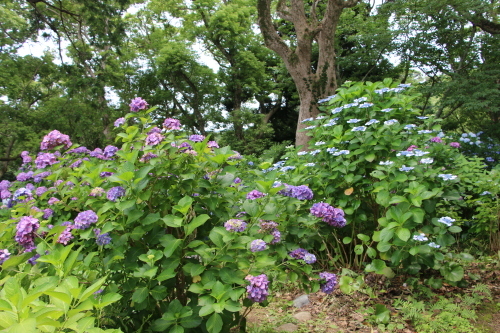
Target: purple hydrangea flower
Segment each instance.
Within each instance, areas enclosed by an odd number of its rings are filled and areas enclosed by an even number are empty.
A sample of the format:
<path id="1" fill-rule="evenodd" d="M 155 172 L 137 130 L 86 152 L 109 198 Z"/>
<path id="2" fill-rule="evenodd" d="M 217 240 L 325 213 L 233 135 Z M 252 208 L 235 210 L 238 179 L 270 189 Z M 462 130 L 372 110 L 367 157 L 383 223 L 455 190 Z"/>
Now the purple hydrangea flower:
<path id="1" fill-rule="evenodd" d="M 167 130 L 180 130 L 181 125 L 179 120 L 171 118 L 166 118 L 163 124 L 163 127 Z"/>
<path id="2" fill-rule="evenodd" d="M 320 286 L 321 284 L 321 289 L 324 293 L 328 294 L 332 293 L 337 284 L 337 277 L 334 273 L 323 272 L 319 274 L 321 281 Z"/>
<path id="3" fill-rule="evenodd" d="M 112 145 L 109 145 L 105 147 L 103 154 L 106 158 L 110 158 L 114 156 L 115 154 L 119 149 L 116 147 Z"/>
<path id="4" fill-rule="evenodd" d="M 182 143 L 177 147 L 182 149 L 179 150 L 183 152 L 185 152 L 183 151 L 190 150 L 193 148 L 189 143 L 185 142 Z"/>
<path id="5" fill-rule="evenodd" d="M 219 148 L 219 146 L 217 142 L 215 141 L 208 141 L 207 143 L 207 147 L 212 148 Z"/>
<path id="6" fill-rule="evenodd" d="M 89 154 L 91 157 L 95 157 L 100 159 L 104 159 L 105 158 L 103 154 L 103 150 L 100 148 L 95 148 L 94 150 L 89 153 Z"/>
<path id="7" fill-rule="evenodd" d="M 146 145 L 154 146 L 162 142 L 164 138 L 164 136 L 159 133 L 151 133 L 151 134 L 147 136 L 145 141 Z"/>
<path id="8" fill-rule="evenodd" d="M 40 196 L 48 190 L 47 187 L 43 186 L 36 188 L 35 193 L 38 196 Z"/>
<path id="9" fill-rule="evenodd" d="M 12 195 L 10 191 L 6 190 L 1 190 L 0 193 L 0 199 L 7 199 L 11 197 Z"/>
<path id="10" fill-rule="evenodd" d="M 96 213 L 91 210 L 86 210 L 88 211 L 80 212 L 74 220 L 74 222 L 75 228 L 83 230 L 87 229 L 92 223 L 96 223 L 98 221 L 98 217 Z"/>
<path id="11" fill-rule="evenodd" d="M 321 203 L 316 203 L 312 206 L 310 210 L 311 214 L 317 217 L 322 218 L 322 220 L 330 225 L 337 227 L 343 227 L 346 225 L 346 221 L 344 217 L 344 213 L 342 209 L 333 207 L 326 203 L 320 202 Z"/>
<path id="12" fill-rule="evenodd" d="M 131 99 L 131 104 L 129 104 L 130 107 L 130 111 L 134 112 L 138 112 L 140 110 L 144 110 L 149 105 L 146 101 L 139 97 L 137 97 L 132 100 Z"/>
<path id="13" fill-rule="evenodd" d="M 15 239 L 19 244 L 25 248 L 25 252 L 32 251 L 35 247 L 34 241 L 36 236 L 36 232 L 39 227 L 39 220 L 33 217 L 29 216 L 25 216 L 21 218 L 16 227 L 16 232 Z"/>
<path id="14" fill-rule="evenodd" d="M 242 181 L 241 178 L 237 177 L 233 180 L 234 185 L 235 184 L 239 184 L 243 182 Z"/>
<path id="15" fill-rule="evenodd" d="M 37 157 L 35 161 L 35 165 L 36 165 L 38 169 L 41 169 L 54 164 L 58 163 L 56 155 L 52 153 L 40 153 Z"/>
<path id="16" fill-rule="evenodd" d="M 44 137 L 41 143 L 40 148 L 42 150 L 49 150 L 61 145 L 65 145 L 68 149 L 72 144 L 70 140 L 68 135 L 63 134 L 56 130 L 54 130 Z"/>
<path id="17" fill-rule="evenodd" d="M 29 156 L 29 152 L 28 151 L 24 151 L 20 154 L 23 160 L 23 164 L 31 163 L 32 161 L 32 157 Z"/>
<path id="18" fill-rule="evenodd" d="M 261 220 L 260 223 L 260 228 L 259 232 L 271 231 L 278 227 L 278 223 L 277 223 L 273 221 L 265 220 Z"/>
<path id="19" fill-rule="evenodd" d="M 265 274 L 260 275 L 256 276 L 247 275 L 245 279 L 251 283 L 247 287 L 248 298 L 252 301 L 258 303 L 262 302 L 266 300 L 268 295 L 268 288 L 269 282 Z"/>
<path id="20" fill-rule="evenodd" d="M 114 127 L 118 127 L 124 124 L 125 122 L 125 118 L 123 117 L 116 119 L 114 123 Z"/>
<path id="21" fill-rule="evenodd" d="M 434 137 L 429 140 L 432 142 L 437 143 L 441 143 L 443 142 L 441 138 L 439 137 Z"/>
<path id="22" fill-rule="evenodd" d="M 69 167 L 73 169 L 73 168 L 77 168 L 78 167 L 82 164 L 83 160 L 81 159 L 77 159 L 76 161 L 72 163 Z"/>
<path id="23" fill-rule="evenodd" d="M 250 245 L 250 248 L 251 252 L 256 252 L 263 251 L 267 249 L 267 243 L 261 239 L 257 239 L 253 241 L 252 241 Z"/>
<path id="24" fill-rule="evenodd" d="M 30 171 L 26 173 L 22 172 L 20 173 L 16 176 L 16 180 L 22 182 L 27 181 L 32 178 L 33 178 L 33 171 Z"/>
<path id="25" fill-rule="evenodd" d="M 261 192 L 257 190 L 253 190 L 247 194 L 246 199 L 253 200 L 266 196 L 266 194 Z"/>
<path id="26" fill-rule="evenodd" d="M 153 158 L 155 158 L 159 156 L 155 154 L 150 152 L 148 152 L 144 154 L 139 161 L 144 163 L 147 162 Z"/>
<path id="27" fill-rule="evenodd" d="M 48 200 L 48 204 L 51 205 L 55 204 L 56 203 L 60 202 L 60 200 L 58 198 L 52 197 Z"/>
<path id="28" fill-rule="evenodd" d="M 308 253 L 306 255 L 305 253 L 303 260 L 308 264 L 312 264 L 316 262 L 316 256 L 314 254 Z"/>
<path id="29" fill-rule="evenodd" d="M 7 260 L 8 260 L 11 254 L 7 249 L 0 249 L 0 265 Z"/>
<path id="30" fill-rule="evenodd" d="M 108 200 L 112 201 L 116 201 L 119 198 L 125 195 L 125 190 L 123 187 L 119 186 L 111 188 L 107 193 L 107 196 Z"/>
<path id="31" fill-rule="evenodd" d="M 101 178 L 105 178 L 110 176 L 114 174 L 113 172 L 101 172 L 100 175 Z"/>
<path id="32" fill-rule="evenodd" d="M 325 216 L 327 214 L 329 207 L 332 207 L 328 204 L 323 202 L 313 204 L 310 210 L 310 213 L 315 216 L 321 218 Z"/>
<path id="33" fill-rule="evenodd" d="M 44 172 L 39 173 L 35 175 L 34 174 L 33 181 L 36 183 L 40 183 L 42 180 L 52 174 L 51 173 L 50 171 L 46 171 Z"/>
<path id="34" fill-rule="evenodd" d="M 60 225 L 66 226 L 66 229 L 60 234 L 58 239 L 57 242 L 64 245 L 67 245 L 70 240 L 74 238 L 74 237 L 71 232 L 76 227 L 69 221 L 65 221 L 67 222 L 64 222 Z"/>
<path id="35" fill-rule="evenodd" d="M 289 253 L 290 256 L 295 259 L 304 259 L 304 256 L 309 253 L 308 252 L 308 251 L 302 248 L 297 248 Z"/>
<path id="36" fill-rule="evenodd" d="M 150 130 L 149 131 L 147 134 L 149 135 L 155 133 L 161 133 L 161 129 L 156 126 L 154 127 Z"/>
<path id="37" fill-rule="evenodd" d="M 197 142 L 202 142 L 205 138 L 206 137 L 202 135 L 198 135 L 194 134 L 196 135 L 191 135 L 189 138 L 190 141 Z"/>
<path id="38" fill-rule="evenodd" d="M 25 188 L 31 191 L 31 192 L 35 191 L 35 186 L 31 183 L 27 183 L 25 187 L 27 187 Z"/>
<path id="39" fill-rule="evenodd" d="M 11 185 L 10 181 L 6 180 L 2 180 L 1 182 L 0 180 L 0 191 L 3 190 L 8 190 Z"/>
<path id="40" fill-rule="evenodd" d="M 281 240 L 281 234 L 279 230 L 278 229 L 274 229 L 271 233 L 272 236 L 273 234 L 273 240 L 269 243 L 273 244 L 276 244 L 280 242 Z"/>
<path id="41" fill-rule="evenodd" d="M 34 256 L 29 259 L 28 258 L 28 263 L 32 265 L 34 265 L 38 262 L 36 261 L 39 257 L 40 258 L 41 255 L 39 254 L 35 254 Z"/>
<path id="42" fill-rule="evenodd" d="M 54 212 L 52 209 L 48 208 L 47 208 L 43 210 L 43 219 L 47 219 L 53 216 Z"/>
<path id="43" fill-rule="evenodd" d="M 460 143 L 456 142 L 452 142 L 448 145 L 454 148 L 458 148 L 460 147 Z"/>
<path id="44" fill-rule="evenodd" d="M 111 239 L 112 240 L 108 233 L 101 234 L 101 230 L 96 228 L 95 230 L 94 228 L 94 232 L 96 236 L 96 242 L 98 246 L 103 246 L 111 243 Z"/>
<path id="45" fill-rule="evenodd" d="M 75 148 L 68 151 L 66 152 L 69 154 L 89 154 L 91 151 L 85 147 L 84 146 L 80 146 L 80 147 Z"/>
<path id="46" fill-rule="evenodd" d="M 224 225 L 224 227 L 227 229 L 225 230 L 236 232 L 242 232 L 246 229 L 247 225 L 247 223 L 240 219 L 231 219 L 227 221 L 226 221 Z"/>
<path id="47" fill-rule="evenodd" d="M 241 160 L 243 157 L 239 152 L 235 151 L 233 151 L 235 154 L 231 156 L 228 157 L 228 160 Z"/>
<path id="48" fill-rule="evenodd" d="M 296 198 L 299 200 L 311 200 L 313 197 L 313 193 L 311 189 L 307 186 L 305 185 L 302 185 L 298 186 L 294 186 L 292 189 L 292 197 Z"/>

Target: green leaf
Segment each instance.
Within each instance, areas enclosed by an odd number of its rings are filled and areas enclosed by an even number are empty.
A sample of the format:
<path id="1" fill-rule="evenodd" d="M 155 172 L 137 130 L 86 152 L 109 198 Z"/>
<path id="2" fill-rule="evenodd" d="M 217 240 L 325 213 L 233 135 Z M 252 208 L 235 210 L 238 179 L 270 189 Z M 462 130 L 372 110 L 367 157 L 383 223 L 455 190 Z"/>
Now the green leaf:
<path id="1" fill-rule="evenodd" d="M 185 235 L 186 237 L 190 235 L 194 230 L 205 223 L 210 218 L 209 215 L 205 214 L 202 214 L 193 219 L 189 224 L 184 227 L 185 231 Z"/>
<path id="2" fill-rule="evenodd" d="M 456 263 L 449 263 L 441 268 L 440 271 L 442 275 L 446 280 L 456 282 L 462 280 L 464 275 L 464 271 L 463 267 Z"/>
<path id="3" fill-rule="evenodd" d="M 401 240 L 406 242 L 409 238 L 410 238 L 411 234 L 410 230 L 405 228 L 401 228 L 396 231 L 396 234 Z"/>
<path id="4" fill-rule="evenodd" d="M 221 316 L 217 313 L 215 313 L 207 320 L 206 327 L 209 333 L 218 333 L 222 330 L 223 322 Z"/>
<path id="5" fill-rule="evenodd" d="M 364 242 L 368 242 L 370 240 L 370 236 L 362 234 L 358 234 L 357 237 Z"/>
<path id="6" fill-rule="evenodd" d="M 378 251 L 383 253 L 389 251 L 391 247 L 391 244 L 384 242 L 379 242 L 377 245 L 377 249 Z"/>
<path id="7" fill-rule="evenodd" d="M 174 325 L 171 329 L 170 327 L 169 333 L 184 333 L 184 328 L 180 325 Z"/>
<path id="8" fill-rule="evenodd" d="M 190 196 L 184 196 L 178 203 L 178 204 L 173 207 L 174 209 L 178 211 L 184 215 L 186 215 L 192 204 L 193 200 Z"/>
<path id="9" fill-rule="evenodd" d="M 199 326 L 202 322 L 201 318 L 199 316 L 195 315 L 190 315 L 192 316 L 185 317 L 180 320 L 180 323 L 183 327 L 188 328 L 194 328 Z"/>
<path id="10" fill-rule="evenodd" d="M 350 244 L 352 242 L 352 238 L 350 237 L 344 237 L 342 242 L 344 243 L 342 244 Z"/>
<path id="11" fill-rule="evenodd" d="M 177 227 L 181 227 L 183 222 L 183 219 L 177 216 L 173 215 L 167 215 L 162 218 L 162 219 L 167 226 L 177 228 Z"/>
<path id="12" fill-rule="evenodd" d="M 462 231 L 462 228 L 458 226 L 452 226 L 448 228 L 448 232 L 449 231 L 452 233 L 458 233 Z"/>
<path id="13" fill-rule="evenodd" d="M 372 153 L 370 154 L 369 154 L 365 156 L 365 160 L 369 161 L 367 162 L 372 162 L 374 159 L 375 161 L 376 155 Z"/>
<path id="14" fill-rule="evenodd" d="M 389 309 L 387 309 L 385 305 L 381 304 L 376 304 L 375 307 L 375 319 L 378 324 L 388 324 L 390 320 L 390 313 Z"/>
<path id="15" fill-rule="evenodd" d="M 27 319 L 19 323 L 13 325 L 8 328 L 7 332 L 10 333 L 20 333 L 35 332 L 37 331 L 36 324 L 36 319 L 34 318 L 27 318 Z"/>
<path id="16" fill-rule="evenodd" d="M 149 293 L 149 289 L 146 287 L 142 287 L 137 289 L 136 289 L 132 296 L 132 301 L 136 302 L 137 303 L 141 303 L 147 298 Z"/>
<path id="17" fill-rule="evenodd" d="M 166 258 L 170 258 L 177 248 L 181 245 L 183 241 L 180 239 L 175 238 L 174 236 L 170 234 L 166 234 L 160 238 L 160 242 L 161 244 L 164 248 L 164 254 Z"/>

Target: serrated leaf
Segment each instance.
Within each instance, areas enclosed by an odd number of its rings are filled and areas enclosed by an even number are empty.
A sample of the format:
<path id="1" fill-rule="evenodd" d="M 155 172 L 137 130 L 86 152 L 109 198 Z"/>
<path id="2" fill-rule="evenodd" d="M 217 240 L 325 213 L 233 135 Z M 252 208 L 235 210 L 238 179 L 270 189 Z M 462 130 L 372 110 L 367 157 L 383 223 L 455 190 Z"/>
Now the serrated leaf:
<path id="1" fill-rule="evenodd" d="M 136 289 L 132 296 L 132 301 L 136 302 L 137 303 L 141 303 L 147 298 L 149 293 L 149 289 L 146 287 L 142 287 L 137 289 Z"/>
<path id="2" fill-rule="evenodd" d="M 222 330 L 223 322 L 221 317 L 218 313 L 214 313 L 207 321 L 206 326 L 208 332 L 211 333 L 218 333 Z"/>

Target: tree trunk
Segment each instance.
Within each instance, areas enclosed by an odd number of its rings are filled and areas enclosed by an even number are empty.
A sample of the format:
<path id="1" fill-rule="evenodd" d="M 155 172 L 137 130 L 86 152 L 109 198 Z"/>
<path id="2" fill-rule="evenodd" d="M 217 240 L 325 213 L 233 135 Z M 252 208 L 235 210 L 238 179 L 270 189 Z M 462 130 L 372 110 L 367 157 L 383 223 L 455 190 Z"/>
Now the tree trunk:
<path id="1" fill-rule="evenodd" d="M 319 0 L 307 6 L 310 12 L 306 13 L 306 3 L 302 0 L 291 0 L 287 3 L 283 0 L 278 0 L 277 13 L 281 19 L 292 22 L 294 34 L 292 44 L 290 39 L 285 42 L 282 32 L 278 33 L 277 27 L 274 25 L 271 10 L 271 0 L 257 0 L 258 21 L 266 46 L 277 53 L 282 59 L 296 86 L 300 99 L 299 117 L 297 126 L 296 139 L 295 143 L 297 147 L 307 148 L 308 135 L 300 130 L 308 126 L 301 122 L 306 118 L 314 117 L 319 113 L 318 109 L 317 100 L 333 94 L 337 88 L 335 60 L 335 32 L 343 9 L 355 6 L 361 0 L 322 0 L 327 3 L 323 10 L 318 9 Z M 317 59 L 313 59 L 313 43 L 317 43 L 319 53 Z"/>

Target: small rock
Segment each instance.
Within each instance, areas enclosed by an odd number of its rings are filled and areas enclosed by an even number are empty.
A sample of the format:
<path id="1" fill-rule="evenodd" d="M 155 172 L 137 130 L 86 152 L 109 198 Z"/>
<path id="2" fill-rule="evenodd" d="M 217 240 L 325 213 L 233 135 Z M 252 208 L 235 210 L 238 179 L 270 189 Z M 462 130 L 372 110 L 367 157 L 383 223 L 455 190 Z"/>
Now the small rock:
<path id="1" fill-rule="evenodd" d="M 289 323 L 281 325 L 277 329 L 277 331 L 294 332 L 298 329 L 298 326 L 294 324 L 290 323 Z"/>
<path id="2" fill-rule="evenodd" d="M 300 308 L 308 304 L 309 304 L 309 300 L 308 295 L 304 295 L 300 296 L 293 301 L 293 305 L 298 308 Z"/>
<path id="3" fill-rule="evenodd" d="M 294 314 L 294 318 L 300 321 L 306 321 L 311 320 L 312 317 L 310 312 L 301 312 Z"/>

